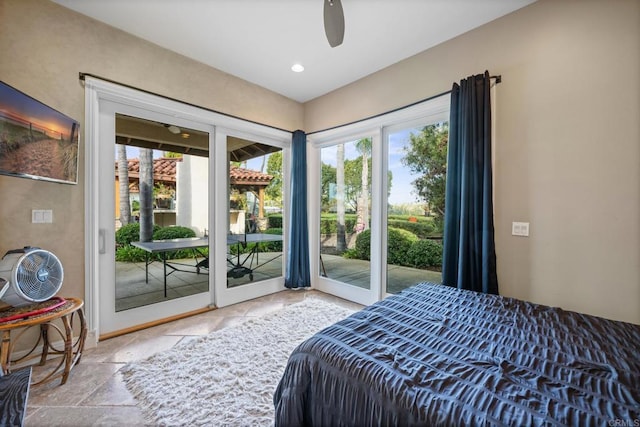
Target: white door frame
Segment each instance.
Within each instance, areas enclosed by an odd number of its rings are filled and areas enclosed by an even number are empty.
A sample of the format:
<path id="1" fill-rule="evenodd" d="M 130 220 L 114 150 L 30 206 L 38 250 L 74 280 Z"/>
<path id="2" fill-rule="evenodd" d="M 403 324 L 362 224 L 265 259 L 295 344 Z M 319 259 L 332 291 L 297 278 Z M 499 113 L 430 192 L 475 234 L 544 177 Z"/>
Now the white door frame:
<path id="1" fill-rule="evenodd" d="M 174 124 L 203 129 L 210 133 L 210 161 L 209 186 L 209 222 L 214 230 L 210 235 L 210 251 L 216 259 L 215 270 L 209 277 L 210 283 L 207 300 L 202 300 L 202 294 L 197 295 L 199 307 L 204 307 L 215 303 L 219 306 L 281 290 L 275 286 L 268 286 L 263 289 L 253 287 L 233 292 L 226 292 L 226 265 L 221 269 L 215 254 L 226 253 L 226 201 L 224 215 L 214 209 L 227 195 L 226 176 L 226 139 L 221 132 L 218 138 L 218 126 L 228 134 L 239 133 L 252 140 L 276 142 L 288 152 L 291 141 L 291 133 L 207 110 L 159 96 L 95 78 L 86 75 L 85 80 L 85 298 L 88 332 L 87 345 L 95 344 L 101 332 L 100 301 L 101 284 L 113 278 L 102 276 L 100 269 L 101 257 L 114 255 L 108 250 L 115 247 L 113 234 L 100 230 L 100 197 L 111 197 L 100 193 L 99 182 L 102 169 L 99 148 L 99 142 L 105 131 L 100 125 L 106 114 L 112 114 L 109 109 L 115 105 L 119 111 L 136 111 L 140 117 L 167 116 Z M 191 310 L 185 308 L 193 305 L 192 298 L 186 297 L 161 305 L 163 318 Z M 141 309 L 133 318 L 143 322 L 147 315 L 147 310 Z M 220 192 L 224 177 L 224 196 Z M 111 330 L 124 329 L 116 326 L 110 325 Z M 150 307 L 158 313 L 158 304 Z M 110 133 L 115 134 L 115 129 L 105 129 Z M 224 271 L 224 282 L 219 281 Z M 284 201 L 289 193 L 284 192 Z M 223 150 L 225 156 L 219 156 Z"/>

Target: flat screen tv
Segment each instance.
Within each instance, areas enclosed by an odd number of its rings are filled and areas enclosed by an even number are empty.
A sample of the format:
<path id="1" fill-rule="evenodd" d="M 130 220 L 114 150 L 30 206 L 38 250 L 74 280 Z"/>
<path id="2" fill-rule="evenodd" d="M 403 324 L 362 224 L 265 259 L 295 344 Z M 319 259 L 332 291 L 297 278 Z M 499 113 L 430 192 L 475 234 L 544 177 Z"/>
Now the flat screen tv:
<path id="1" fill-rule="evenodd" d="M 77 184 L 78 158 L 78 146 L 79 122 L 49 107 L 14 88 L 0 81 L 0 174 L 26 178 L 45 180 L 71 184 Z"/>

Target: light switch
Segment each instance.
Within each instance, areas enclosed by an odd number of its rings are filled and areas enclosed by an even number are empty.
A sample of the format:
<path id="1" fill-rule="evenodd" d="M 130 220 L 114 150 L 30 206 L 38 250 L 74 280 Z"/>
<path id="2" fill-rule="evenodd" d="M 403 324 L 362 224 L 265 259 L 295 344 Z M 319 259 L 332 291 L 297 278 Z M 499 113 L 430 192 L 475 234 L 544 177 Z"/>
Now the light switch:
<path id="1" fill-rule="evenodd" d="M 529 223 L 527 222 L 513 222 L 512 225 L 512 235 L 517 236 L 528 237 L 529 235 Z"/>
<path id="2" fill-rule="evenodd" d="M 52 210 L 32 210 L 32 223 L 52 223 L 53 221 L 53 217 Z"/>

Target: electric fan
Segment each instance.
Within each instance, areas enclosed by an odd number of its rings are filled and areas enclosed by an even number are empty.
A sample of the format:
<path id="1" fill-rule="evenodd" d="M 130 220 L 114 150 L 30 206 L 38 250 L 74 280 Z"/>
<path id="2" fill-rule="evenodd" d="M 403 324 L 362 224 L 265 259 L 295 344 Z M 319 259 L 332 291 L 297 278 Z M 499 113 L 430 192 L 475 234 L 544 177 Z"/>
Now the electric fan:
<path id="1" fill-rule="evenodd" d="M 64 274 L 62 264 L 54 254 L 46 250 L 32 247 L 8 251 L 0 262 L 0 280 L 6 281 L 0 290 L 0 299 L 11 306 L 18 307 L 35 302 L 41 302 L 52 298 L 61 288 Z"/>

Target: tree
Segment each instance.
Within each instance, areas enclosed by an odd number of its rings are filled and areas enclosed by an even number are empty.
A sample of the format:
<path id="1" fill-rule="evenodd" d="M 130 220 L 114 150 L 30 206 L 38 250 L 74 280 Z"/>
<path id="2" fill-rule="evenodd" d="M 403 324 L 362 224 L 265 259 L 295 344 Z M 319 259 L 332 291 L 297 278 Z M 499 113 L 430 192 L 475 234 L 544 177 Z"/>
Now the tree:
<path id="1" fill-rule="evenodd" d="M 335 190 L 334 186 L 336 182 L 336 168 L 327 163 L 322 162 L 321 167 L 321 202 L 323 211 L 329 211 L 332 206 L 334 206 L 334 196 L 332 193 L 332 188 L 334 192 Z"/>
<path id="2" fill-rule="evenodd" d="M 448 122 L 425 126 L 418 135 L 411 133 L 409 146 L 405 148 L 406 156 L 401 160 L 403 164 L 409 168 L 412 173 L 419 175 L 412 183 L 420 199 L 427 203 L 431 210 L 437 213 L 439 218 L 443 218 L 445 207 L 446 175 L 446 168 L 448 137 Z"/>
<path id="3" fill-rule="evenodd" d="M 268 199 L 272 201 L 280 207 L 282 204 L 282 186 L 283 182 L 282 169 L 282 151 L 278 151 L 270 154 L 267 161 L 266 168 L 266 173 L 274 177 L 266 188 L 265 192 Z"/>
<path id="4" fill-rule="evenodd" d="M 140 192 L 140 240 L 144 242 L 152 240 L 153 230 L 153 189 L 154 185 L 153 178 L 153 150 L 146 148 L 140 148 L 140 155 L 139 190 Z"/>
<path id="5" fill-rule="evenodd" d="M 132 222 L 129 187 L 128 164 L 126 149 L 127 146 L 122 144 L 117 144 L 118 164 L 119 197 L 119 204 L 120 216 L 119 220 L 122 226 L 126 225 Z"/>
<path id="6" fill-rule="evenodd" d="M 344 198 L 345 194 L 344 165 L 345 162 L 344 157 L 344 144 L 338 144 L 337 149 L 336 178 L 336 199 L 337 221 L 337 235 L 336 250 L 340 253 L 344 252 L 347 248 L 345 230 L 345 207 Z"/>
<path id="7" fill-rule="evenodd" d="M 369 192 L 368 188 L 369 176 L 368 160 L 371 154 L 372 144 L 371 138 L 364 138 L 357 141 L 356 146 L 357 151 L 361 154 L 362 163 L 361 176 L 361 190 L 357 205 L 357 222 L 356 226 L 358 232 L 369 228 Z"/>

